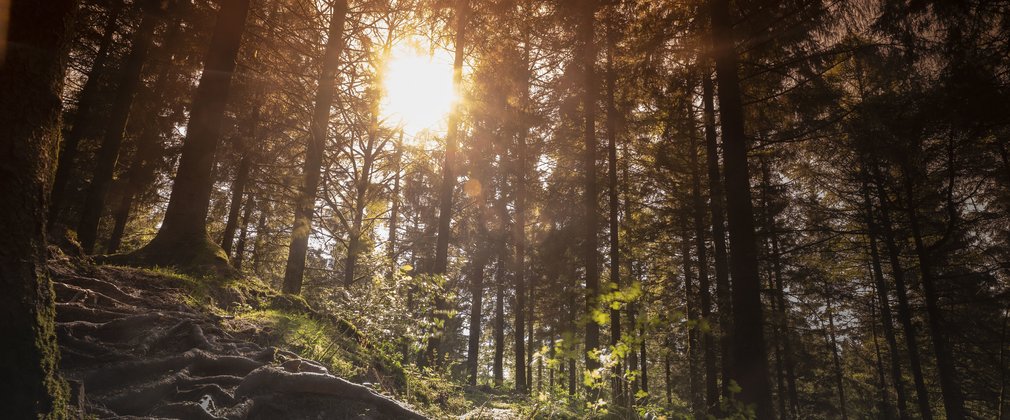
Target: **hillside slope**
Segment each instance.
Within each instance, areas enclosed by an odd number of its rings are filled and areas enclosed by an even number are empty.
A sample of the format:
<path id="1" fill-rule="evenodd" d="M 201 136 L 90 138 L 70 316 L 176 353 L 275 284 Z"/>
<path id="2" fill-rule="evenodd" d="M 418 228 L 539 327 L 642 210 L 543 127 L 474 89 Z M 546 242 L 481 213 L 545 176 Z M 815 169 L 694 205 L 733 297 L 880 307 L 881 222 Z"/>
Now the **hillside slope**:
<path id="1" fill-rule="evenodd" d="M 62 354 L 61 371 L 70 382 L 76 407 L 91 418 L 268 419 L 352 418 L 369 419 L 419 419 L 425 416 L 375 390 L 330 374 L 325 364 L 304 358 L 289 350 L 261 344 L 277 326 L 215 313 L 214 307 L 201 307 L 195 298 L 214 296 L 213 303 L 247 307 L 251 305 L 241 293 L 222 294 L 222 290 L 187 278 L 149 270 L 109 266 L 96 266 L 59 255 L 50 264 L 57 300 L 57 332 Z M 284 297 L 273 296 L 273 306 L 284 306 Z"/>

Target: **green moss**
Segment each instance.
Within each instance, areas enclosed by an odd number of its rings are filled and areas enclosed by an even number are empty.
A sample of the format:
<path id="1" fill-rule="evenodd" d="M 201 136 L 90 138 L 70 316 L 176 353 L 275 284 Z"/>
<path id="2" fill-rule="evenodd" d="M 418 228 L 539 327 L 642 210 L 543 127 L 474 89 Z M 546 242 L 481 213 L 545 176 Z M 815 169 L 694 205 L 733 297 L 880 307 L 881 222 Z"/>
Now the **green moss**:
<path id="1" fill-rule="evenodd" d="M 359 350 L 357 344 L 345 339 L 334 327 L 303 313 L 295 313 L 274 309 L 248 311 L 236 316 L 236 320 L 252 322 L 270 333 L 265 336 L 266 344 L 288 349 L 302 357 L 320 362 L 329 367 L 335 375 L 351 378 L 361 377 L 370 363 L 362 359 L 361 355 L 353 350 Z"/>
<path id="2" fill-rule="evenodd" d="M 463 387 L 447 376 L 436 374 L 429 371 L 420 371 L 413 367 L 409 367 L 406 372 L 408 383 L 403 397 L 406 401 L 419 407 L 433 418 L 444 418 L 457 417 L 465 413 L 474 407 L 472 395 L 465 391 Z"/>
<path id="3" fill-rule="evenodd" d="M 101 259 L 105 262 L 149 267 L 162 266 L 170 266 L 179 272 L 202 277 L 229 278 L 238 278 L 241 274 L 230 265 L 227 254 L 219 245 L 206 235 L 196 238 L 185 236 L 174 236 L 165 234 L 167 236 L 157 236 L 145 246 L 131 253 L 106 256 Z"/>
<path id="4" fill-rule="evenodd" d="M 203 312 L 234 319 L 223 322 L 223 327 L 265 346 L 272 346 L 291 351 L 304 358 L 314 360 L 328 367 L 331 373 L 358 382 L 371 382 L 380 390 L 400 395 L 407 384 L 406 375 L 401 365 L 378 348 L 370 346 L 367 338 L 351 323 L 340 317 L 315 311 L 302 297 L 280 293 L 256 278 L 243 278 L 186 272 L 176 266 L 170 267 L 158 266 L 143 268 L 104 266 L 109 269 L 129 271 L 141 281 L 147 278 L 168 283 L 177 289 L 177 298 L 186 304 Z"/>

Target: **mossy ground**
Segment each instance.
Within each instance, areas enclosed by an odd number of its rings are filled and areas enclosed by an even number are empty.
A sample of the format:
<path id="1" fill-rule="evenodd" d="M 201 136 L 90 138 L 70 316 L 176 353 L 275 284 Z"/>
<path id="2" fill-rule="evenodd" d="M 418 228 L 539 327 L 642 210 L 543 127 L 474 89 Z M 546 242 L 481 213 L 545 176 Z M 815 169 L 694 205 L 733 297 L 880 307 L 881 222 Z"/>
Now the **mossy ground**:
<path id="1" fill-rule="evenodd" d="M 110 269 L 129 271 L 141 277 L 154 276 L 173 284 L 177 300 L 201 311 L 221 318 L 221 327 L 231 334 L 265 346 L 273 346 L 321 363 L 334 374 L 359 383 L 366 383 L 378 390 L 410 403 L 434 419 L 456 417 L 480 407 L 487 407 L 513 412 L 515 408 L 508 395 L 489 389 L 463 387 L 447 377 L 428 371 L 422 372 L 411 366 L 403 367 L 396 357 L 387 356 L 379 346 L 375 346 L 346 320 L 316 311 L 299 296 L 282 294 L 256 278 L 223 277 L 182 273 L 176 269 L 160 267 L 144 268 L 104 266 Z"/>

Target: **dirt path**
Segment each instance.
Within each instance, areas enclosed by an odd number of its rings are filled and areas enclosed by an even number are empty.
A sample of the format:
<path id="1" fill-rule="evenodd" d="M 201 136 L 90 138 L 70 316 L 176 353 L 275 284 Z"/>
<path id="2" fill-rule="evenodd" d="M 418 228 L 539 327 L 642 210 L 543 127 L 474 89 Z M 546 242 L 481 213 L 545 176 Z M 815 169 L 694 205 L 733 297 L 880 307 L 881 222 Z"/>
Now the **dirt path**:
<path id="1" fill-rule="evenodd" d="M 368 388 L 331 375 L 318 363 L 272 347 L 264 347 L 235 337 L 220 328 L 221 318 L 199 312 L 183 303 L 184 290 L 176 279 L 137 270 L 108 267 L 77 266 L 64 258 L 51 264 L 57 303 L 57 331 L 62 354 L 62 373 L 71 383 L 74 402 L 89 415 L 105 418 L 254 419 L 420 419 L 425 418 L 407 407 Z"/>

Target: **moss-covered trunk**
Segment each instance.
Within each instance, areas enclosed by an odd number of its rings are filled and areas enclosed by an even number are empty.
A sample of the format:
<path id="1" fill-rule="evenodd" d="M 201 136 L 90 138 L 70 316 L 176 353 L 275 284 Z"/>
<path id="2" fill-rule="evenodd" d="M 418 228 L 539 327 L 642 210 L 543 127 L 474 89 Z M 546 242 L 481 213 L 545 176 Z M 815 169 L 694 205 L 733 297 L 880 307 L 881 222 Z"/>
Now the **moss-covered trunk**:
<path id="1" fill-rule="evenodd" d="M 0 404 L 5 418 L 61 418 L 66 416 L 66 386 L 56 373 L 59 357 L 54 328 L 55 307 L 52 287 L 46 267 L 46 222 L 47 188 L 51 180 L 59 144 L 59 119 L 64 68 L 64 50 L 76 5 L 75 0 L 51 0 L 43 2 L 16 0 L 11 3 L 6 55 L 0 47 L 0 120 L 0 196 L 5 197 L 0 203 L 0 298 L 0 335 L 5 342 L 0 348 Z"/>

